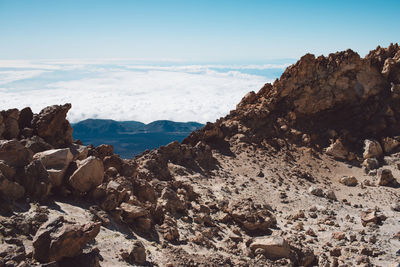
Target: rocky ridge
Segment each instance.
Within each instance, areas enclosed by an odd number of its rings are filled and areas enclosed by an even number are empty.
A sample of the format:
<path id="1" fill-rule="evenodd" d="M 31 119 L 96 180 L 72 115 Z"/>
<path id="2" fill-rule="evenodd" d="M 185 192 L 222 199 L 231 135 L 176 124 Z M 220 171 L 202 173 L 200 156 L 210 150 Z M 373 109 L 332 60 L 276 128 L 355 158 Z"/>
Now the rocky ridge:
<path id="1" fill-rule="evenodd" d="M 194 132 L 181 143 L 176 142 L 145 153 L 130 160 L 121 159 L 109 145 L 85 146 L 72 138 L 72 129 L 66 117 L 71 104 L 47 107 L 36 115 L 28 108 L 21 110 L 14 109 L 0 112 L 0 194 L 1 200 L 0 235 L 0 266 L 127 266 L 131 265 L 182 266 L 395 266 L 399 263 L 400 228 L 399 218 L 400 134 L 400 47 L 396 44 L 385 48 L 378 47 L 363 58 L 351 50 L 318 57 L 308 54 L 286 70 L 278 81 L 264 86 L 259 92 L 249 92 L 229 115 Z"/>

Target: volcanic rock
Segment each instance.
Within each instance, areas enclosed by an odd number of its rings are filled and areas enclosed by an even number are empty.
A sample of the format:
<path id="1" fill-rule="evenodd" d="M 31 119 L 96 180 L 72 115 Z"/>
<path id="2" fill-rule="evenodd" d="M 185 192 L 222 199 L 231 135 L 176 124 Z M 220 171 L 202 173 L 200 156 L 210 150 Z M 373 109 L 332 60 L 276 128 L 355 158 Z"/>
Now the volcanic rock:
<path id="1" fill-rule="evenodd" d="M 40 227 L 33 240 L 33 258 L 43 263 L 54 261 L 58 261 L 66 257 L 74 257 L 80 255 L 84 246 L 85 245 L 96 237 L 100 230 L 100 223 L 90 223 L 83 225 L 72 223 L 67 221 L 61 216 L 49 221 Z"/>
<path id="2" fill-rule="evenodd" d="M 268 259 L 275 260 L 283 258 L 290 258 L 292 252 L 290 247 L 286 240 L 281 237 L 275 236 L 271 236 L 273 237 L 256 237 L 250 245 L 250 249 L 254 252 L 258 249 L 261 248 L 263 253 Z"/>
<path id="3" fill-rule="evenodd" d="M 378 175 L 378 185 L 385 186 L 397 186 L 398 184 L 398 183 L 394 177 L 393 178 L 392 172 L 388 169 L 381 169 L 383 170 L 379 170 Z"/>
<path id="4" fill-rule="evenodd" d="M 21 143 L 16 140 L 0 140 L 0 160 L 4 161 L 4 163 L 10 166 L 15 167 L 22 167 L 28 164 L 32 159 L 33 154 L 32 151 L 24 147 Z"/>
<path id="5" fill-rule="evenodd" d="M 364 145 L 364 151 L 363 155 L 364 159 L 371 158 L 379 158 L 383 153 L 382 147 L 381 146 L 379 142 L 375 140 L 365 140 Z"/>
<path id="6" fill-rule="evenodd" d="M 0 170 L 0 194 L 3 198 L 4 199 L 15 200 L 19 199 L 24 196 L 25 191 L 24 187 L 19 184 L 16 182 L 8 180 L 2 173 Z"/>
<path id="7" fill-rule="evenodd" d="M 142 242 L 136 240 L 130 249 L 128 256 L 126 259 L 129 262 L 133 264 L 143 265 L 146 261 L 146 251 L 144 246 Z"/>
<path id="8" fill-rule="evenodd" d="M 104 176 L 104 171 L 103 162 L 99 159 L 91 156 L 86 159 L 77 162 L 79 168 L 73 173 L 69 179 L 69 184 L 76 190 L 80 192 L 87 192 L 92 189 L 101 184 L 103 180 Z"/>
<path id="9" fill-rule="evenodd" d="M 56 105 L 48 107 L 44 109 L 38 114 L 34 116 L 32 121 L 32 125 L 38 136 L 44 139 L 48 143 L 55 147 L 60 147 L 67 146 L 72 143 L 73 139 L 72 134 L 72 129 L 69 123 L 66 119 L 66 115 L 70 108 L 71 108 L 71 104 L 67 104 L 63 105 Z"/>
<path id="10" fill-rule="evenodd" d="M 31 122 L 32 122 L 33 117 L 33 113 L 30 107 L 25 107 L 27 108 L 22 109 L 19 114 L 18 125 L 20 130 L 24 129 L 25 128 L 31 128 L 32 126 Z"/>
<path id="11" fill-rule="evenodd" d="M 69 148 L 59 149 L 48 150 L 35 154 L 32 158 L 40 160 L 43 165 L 46 169 L 49 174 L 50 181 L 53 187 L 60 187 L 63 182 L 64 176 L 67 169 L 69 165 L 73 159 L 73 156 Z"/>
<path id="12" fill-rule="evenodd" d="M 45 199 L 50 192 L 52 186 L 51 181 L 49 175 L 47 171 L 40 160 L 34 160 L 24 168 L 25 173 L 24 174 L 23 184 L 26 190 L 26 193 L 32 198 L 36 200 L 40 200 Z"/>
<path id="13" fill-rule="evenodd" d="M 339 139 L 332 143 L 326 150 L 326 154 L 327 154 L 337 159 L 346 160 L 348 156 L 349 152 L 344 146 L 340 140 Z"/>
<path id="14" fill-rule="evenodd" d="M 347 186 L 356 186 L 358 184 L 358 180 L 353 176 L 344 176 L 346 177 L 342 177 L 339 181 L 341 183 Z"/>
<path id="15" fill-rule="evenodd" d="M 19 128 L 18 124 L 19 114 L 20 114 L 18 109 L 12 109 L 5 111 L 1 111 L 1 114 L 3 118 L 4 128 L 4 130 L 3 135 L 5 139 L 10 139 L 17 138 L 19 134 Z"/>

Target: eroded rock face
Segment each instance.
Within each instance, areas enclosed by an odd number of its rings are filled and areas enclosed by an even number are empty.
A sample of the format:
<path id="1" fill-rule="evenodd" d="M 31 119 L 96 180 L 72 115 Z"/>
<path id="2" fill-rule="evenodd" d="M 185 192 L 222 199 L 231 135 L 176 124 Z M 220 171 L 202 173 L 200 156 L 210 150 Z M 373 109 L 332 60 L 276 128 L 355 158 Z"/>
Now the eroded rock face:
<path id="1" fill-rule="evenodd" d="M 138 241 L 134 242 L 134 243 L 126 254 L 125 260 L 132 264 L 142 265 L 145 264 L 146 260 L 146 251 L 144 246 L 142 242 Z"/>
<path id="2" fill-rule="evenodd" d="M 327 154 L 337 159 L 346 160 L 348 156 L 349 152 L 344 146 L 340 140 L 337 140 L 329 146 L 326 150 L 326 154 Z"/>
<path id="3" fill-rule="evenodd" d="M 53 187 L 60 187 L 63 182 L 64 176 L 67 169 L 69 165 L 73 159 L 73 156 L 69 148 L 63 149 L 57 149 L 40 152 L 34 155 L 33 158 L 40 160 L 43 165 L 46 169 L 49 175 L 50 180 Z"/>
<path id="4" fill-rule="evenodd" d="M 96 237 L 100 230 L 100 223 L 89 223 L 84 225 L 80 225 L 66 221 L 65 221 L 63 217 L 59 217 L 49 221 L 40 227 L 35 236 L 33 242 L 33 258 L 43 263 L 54 261 L 58 261 L 66 257 L 75 257 L 82 253 L 82 249 L 85 244 Z"/>
<path id="5" fill-rule="evenodd" d="M 364 151 L 363 155 L 364 159 L 371 158 L 379 158 L 381 155 L 382 157 L 383 152 L 382 148 L 379 142 L 375 140 L 365 140 L 364 145 Z"/>
<path id="6" fill-rule="evenodd" d="M 16 182 L 8 180 L 2 173 L 0 170 L 0 194 L 3 198 L 4 199 L 15 200 L 19 199 L 23 197 L 25 192 L 25 188 Z"/>
<path id="7" fill-rule="evenodd" d="M 32 151 L 24 147 L 21 143 L 16 140 L 0 140 L 0 160 L 4 161 L 7 165 L 14 167 L 22 167 L 28 164 L 32 159 L 33 154 Z"/>
<path id="8" fill-rule="evenodd" d="M 18 109 L 11 109 L 9 110 L 0 112 L 2 113 L 2 114 L 4 126 L 4 130 L 3 134 L 4 138 L 9 139 L 17 138 L 19 134 L 19 126 L 18 122 L 19 116 L 20 113 Z"/>
<path id="9" fill-rule="evenodd" d="M 73 173 L 69 179 L 69 184 L 76 190 L 80 192 L 87 192 L 92 189 L 99 185 L 103 182 L 104 176 L 104 169 L 103 162 L 99 159 L 91 156 L 86 159 L 78 162 L 78 169 Z"/>
<path id="10" fill-rule="evenodd" d="M 52 187 L 49 175 L 47 171 L 43 165 L 40 160 L 34 160 L 23 169 L 25 170 L 23 184 L 26 190 L 26 193 L 32 198 L 36 200 L 41 200 L 46 198 L 50 192 Z"/>
<path id="11" fill-rule="evenodd" d="M 66 104 L 64 105 L 58 105 L 50 106 L 45 108 L 38 114 L 34 116 L 32 121 L 32 125 L 36 132 L 38 136 L 44 139 L 48 143 L 55 147 L 63 147 L 67 146 L 72 143 L 73 139 L 72 134 L 73 131 L 69 123 L 66 119 L 66 115 L 70 108 L 71 108 L 71 104 Z"/>
<path id="12" fill-rule="evenodd" d="M 33 117 L 33 113 L 30 107 L 26 107 L 20 111 L 18 122 L 19 129 L 22 130 L 25 128 L 32 128 L 32 122 L 31 124 Z"/>

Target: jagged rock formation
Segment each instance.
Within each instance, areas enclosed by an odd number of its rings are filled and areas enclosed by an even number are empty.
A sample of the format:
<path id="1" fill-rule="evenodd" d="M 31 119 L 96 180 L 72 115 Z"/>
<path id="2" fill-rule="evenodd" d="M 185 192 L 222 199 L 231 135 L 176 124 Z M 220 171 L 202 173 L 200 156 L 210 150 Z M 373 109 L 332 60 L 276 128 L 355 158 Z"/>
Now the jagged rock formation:
<path id="1" fill-rule="evenodd" d="M 0 266 L 35 266 L 52 263 L 56 266 L 124 266 L 128 265 L 187 266 L 348 266 L 353 264 L 388 266 L 397 262 L 400 233 L 398 228 L 400 159 L 399 147 L 400 141 L 400 47 L 396 44 L 386 48 L 377 48 L 364 58 L 350 50 L 316 58 L 308 54 L 285 71 L 280 79 L 266 85 L 257 93 L 248 93 L 229 115 L 194 132 L 181 144 L 176 142 L 145 153 L 130 160 L 121 159 L 109 145 L 86 147 L 72 140 L 72 130 L 66 118 L 70 105 L 48 107 L 36 115 L 28 108 L 19 111 L 15 109 L 0 112 L 0 192 L 1 202 L 0 232 L 3 238 L 0 245 Z"/>

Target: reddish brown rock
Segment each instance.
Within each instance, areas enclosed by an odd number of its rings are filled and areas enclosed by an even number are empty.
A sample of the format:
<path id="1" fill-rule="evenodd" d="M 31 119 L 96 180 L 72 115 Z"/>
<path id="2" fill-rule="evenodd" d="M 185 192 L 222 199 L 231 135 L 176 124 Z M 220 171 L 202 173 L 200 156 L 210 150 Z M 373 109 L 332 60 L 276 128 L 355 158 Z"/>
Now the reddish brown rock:
<path id="1" fill-rule="evenodd" d="M 4 163 L 10 166 L 15 167 L 22 167 L 28 164 L 32 159 L 33 154 L 32 151 L 26 148 L 19 142 L 15 140 L 0 140 L 0 160 L 4 161 Z"/>
<path id="2" fill-rule="evenodd" d="M 67 113 L 71 107 L 71 104 L 67 104 L 63 105 L 58 105 L 50 106 L 45 108 L 38 114 L 34 116 L 32 122 L 32 126 L 37 134 L 39 136 L 45 140 L 48 143 L 57 148 L 68 146 L 73 141 L 72 132 L 73 131 L 69 123 L 66 119 Z"/>
<path id="3" fill-rule="evenodd" d="M 10 109 L 6 111 L 1 111 L 1 114 L 3 118 L 4 128 L 3 137 L 6 139 L 10 139 L 17 138 L 19 134 L 19 128 L 18 121 L 20 113 L 18 109 Z"/>
<path id="4" fill-rule="evenodd" d="M 3 199 L 16 200 L 21 198 L 24 196 L 25 190 L 21 185 L 13 181 L 11 181 L 4 176 L 0 170 L 0 195 Z"/>
<path id="5" fill-rule="evenodd" d="M 56 219 L 48 221 L 47 223 L 43 224 L 37 232 L 33 240 L 33 258 L 43 263 L 54 261 L 58 261 L 66 257 L 74 257 L 80 255 L 84 246 L 85 245 L 96 237 L 100 230 L 100 223 L 90 223 L 83 225 L 75 224 L 67 221 L 62 217 L 57 217 Z"/>

